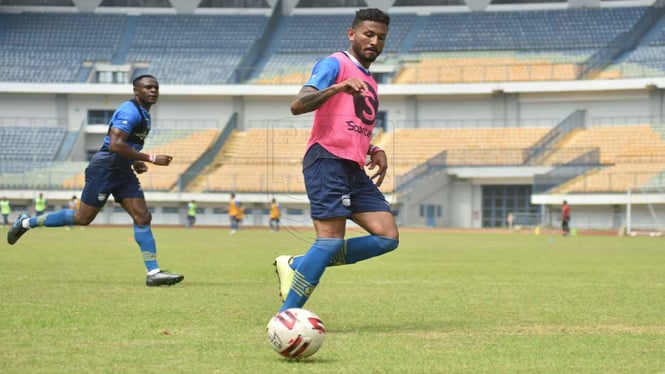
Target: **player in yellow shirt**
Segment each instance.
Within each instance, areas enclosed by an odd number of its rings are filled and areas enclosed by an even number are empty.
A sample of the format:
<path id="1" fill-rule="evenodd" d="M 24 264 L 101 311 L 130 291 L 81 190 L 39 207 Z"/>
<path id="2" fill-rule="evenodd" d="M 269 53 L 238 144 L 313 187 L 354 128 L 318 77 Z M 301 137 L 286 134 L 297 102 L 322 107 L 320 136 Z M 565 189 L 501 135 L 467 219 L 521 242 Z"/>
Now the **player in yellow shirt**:
<path id="1" fill-rule="evenodd" d="M 195 223 L 196 219 L 197 207 L 198 209 L 197 205 L 194 200 L 191 200 L 187 205 L 187 221 L 186 228 L 191 229 Z"/>
<path id="2" fill-rule="evenodd" d="M 236 199 L 235 193 L 231 193 L 231 197 L 229 207 L 229 211 L 228 211 L 231 229 L 230 233 L 233 234 L 237 231 L 238 227 L 238 216 L 240 203 Z"/>
<path id="3" fill-rule="evenodd" d="M 269 225 L 270 223 L 271 232 L 278 232 L 280 228 L 281 208 L 280 204 L 275 201 L 277 200 L 273 198 L 271 202 L 270 213 L 270 220 Z"/>
<path id="4" fill-rule="evenodd" d="M 0 212 L 3 217 L 3 227 L 6 226 L 10 226 L 10 224 L 8 218 L 11 213 L 11 208 L 10 201 L 6 198 L 8 197 L 3 197 L 3 198 L 0 202 Z"/>

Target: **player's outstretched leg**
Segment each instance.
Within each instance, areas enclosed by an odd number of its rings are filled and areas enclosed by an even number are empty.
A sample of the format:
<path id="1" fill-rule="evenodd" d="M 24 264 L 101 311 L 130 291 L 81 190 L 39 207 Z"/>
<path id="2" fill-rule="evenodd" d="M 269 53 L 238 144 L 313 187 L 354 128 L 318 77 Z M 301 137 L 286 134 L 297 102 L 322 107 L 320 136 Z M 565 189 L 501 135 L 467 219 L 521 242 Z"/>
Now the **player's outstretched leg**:
<path id="1" fill-rule="evenodd" d="M 279 285 L 280 296 L 283 302 L 284 301 L 290 289 L 293 280 L 294 270 L 291 266 L 294 258 L 293 256 L 285 255 L 277 257 L 273 263 L 276 269 L 275 271 L 278 277 Z"/>
<path id="2" fill-rule="evenodd" d="M 14 244 L 28 229 L 36 227 L 61 227 L 75 224 L 74 223 L 74 211 L 70 209 L 65 209 L 51 213 L 45 214 L 39 216 L 31 217 L 25 214 L 21 214 L 13 226 L 8 233 L 7 239 L 9 244 Z"/>
<path id="3" fill-rule="evenodd" d="M 385 254 L 397 248 L 399 244 L 399 240 L 381 236 L 369 235 L 368 236 L 358 237 L 346 240 L 345 244 L 331 259 L 328 266 L 337 266 L 351 264 Z M 290 269 L 296 269 L 303 257 L 304 256 L 296 256 L 289 260 Z"/>
<path id="4" fill-rule="evenodd" d="M 379 256 L 391 251 L 398 247 L 399 240 L 381 236 L 371 235 L 348 239 L 335 255 L 330 258 L 327 267 L 351 264 L 371 258 Z M 295 271 L 305 256 L 292 256 L 284 255 L 276 258 L 273 264 L 275 266 L 280 286 L 280 296 L 284 302 L 292 284 Z"/>
<path id="5" fill-rule="evenodd" d="M 20 214 L 19 216 L 7 234 L 7 240 L 10 245 L 15 244 L 18 240 L 24 233 L 28 231 L 29 227 L 24 227 L 22 222 L 30 217 L 26 214 Z"/>

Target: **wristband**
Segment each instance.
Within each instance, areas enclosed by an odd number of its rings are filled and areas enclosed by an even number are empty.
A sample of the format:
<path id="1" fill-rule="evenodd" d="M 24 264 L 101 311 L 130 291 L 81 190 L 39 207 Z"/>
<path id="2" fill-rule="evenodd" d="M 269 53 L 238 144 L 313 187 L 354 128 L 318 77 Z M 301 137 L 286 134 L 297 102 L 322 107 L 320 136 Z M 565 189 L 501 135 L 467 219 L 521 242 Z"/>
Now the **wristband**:
<path id="1" fill-rule="evenodd" d="M 385 152 L 384 149 L 378 146 L 374 145 L 372 145 L 369 150 L 369 155 L 372 156 L 377 153 L 380 152 Z"/>
<path id="2" fill-rule="evenodd" d="M 154 155 L 149 155 L 149 161 L 150 163 L 154 163 L 156 160 L 156 156 Z"/>

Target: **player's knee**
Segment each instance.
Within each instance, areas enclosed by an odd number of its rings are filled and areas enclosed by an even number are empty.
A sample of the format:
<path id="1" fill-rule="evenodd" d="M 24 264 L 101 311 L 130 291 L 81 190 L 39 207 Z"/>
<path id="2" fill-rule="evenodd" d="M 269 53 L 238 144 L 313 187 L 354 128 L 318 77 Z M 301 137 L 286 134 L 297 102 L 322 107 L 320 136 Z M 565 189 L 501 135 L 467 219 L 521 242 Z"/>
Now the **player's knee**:
<path id="1" fill-rule="evenodd" d="M 74 212 L 73 220 L 75 225 L 83 226 L 87 226 L 91 224 L 95 218 L 97 214 L 86 213 L 80 210 Z"/>
<path id="2" fill-rule="evenodd" d="M 376 241 L 378 246 L 386 253 L 392 251 L 398 247 L 399 243 L 399 239 L 389 237 L 381 236 L 375 236 Z"/>
<path id="3" fill-rule="evenodd" d="M 148 210 L 147 212 L 140 214 L 137 215 L 133 217 L 134 221 L 135 224 L 143 226 L 146 226 L 151 224 L 152 215 Z"/>

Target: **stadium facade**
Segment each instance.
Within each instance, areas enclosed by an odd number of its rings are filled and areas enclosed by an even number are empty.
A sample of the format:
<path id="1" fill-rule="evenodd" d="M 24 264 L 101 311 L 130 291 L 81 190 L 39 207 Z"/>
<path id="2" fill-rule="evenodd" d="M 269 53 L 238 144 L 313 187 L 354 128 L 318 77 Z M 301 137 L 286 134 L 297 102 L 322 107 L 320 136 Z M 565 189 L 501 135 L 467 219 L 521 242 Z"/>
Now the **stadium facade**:
<path id="1" fill-rule="evenodd" d="M 378 4 L 395 12 L 395 41 L 374 68 L 381 83 L 381 120 L 374 139 L 388 150 L 392 169 L 384 189 L 401 225 L 470 228 L 543 225 L 557 226 L 559 208 L 564 199 L 572 206 L 574 228 L 617 230 L 629 224 L 637 229 L 660 230 L 659 213 L 665 206 L 664 90 L 665 53 L 665 23 L 659 2 L 595 2 L 582 9 L 572 3 L 490 5 L 485 12 L 469 12 L 468 5 L 395 7 L 395 1 Z M 153 170 L 142 181 L 157 224 L 185 224 L 185 203 L 196 199 L 201 210 L 196 222 L 205 225 L 227 225 L 226 206 L 231 191 L 249 208 L 246 225 L 267 225 L 267 207 L 274 196 L 285 208 L 286 225 L 310 225 L 307 202 L 298 168 L 312 117 L 291 117 L 288 107 L 314 61 L 335 48 L 346 48 L 343 34 L 331 45 L 329 35 L 352 15 L 353 8 L 298 8 L 297 2 L 255 2 L 268 7 L 234 9 L 111 7 L 103 2 L 90 10 L 74 6 L 19 6 L 9 1 L 0 7 L 0 17 L 18 19 L 27 27 L 8 22 L 0 26 L 4 65 L 0 88 L 0 124 L 3 146 L 0 193 L 11 200 L 16 210 L 29 209 L 31 198 L 43 191 L 56 210 L 82 188 L 81 173 L 90 154 L 99 147 L 111 111 L 130 96 L 129 78 L 141 72 L 155 73 L 162 83 L 160 102 L 152 110 L 156 141 L 145 146 L 173 153 L 182 161 L 171 170 Z M 111 201 L 94 224 L 129 224 L 121 208 Z M 489 34 L 470 27 L 452 36 L 447 26 L 475 21 L 483 22 Z M 539 17 L 544 28 L 525 38 L 519 28 Z M 303 39 L 300 24 L 318 25 L 326 32 Z M 239 36 L 231 32 L 248 21 L 252 25 Z M 221 32 L 233 37 L 216 37 L 222 24 L 232 24 Z M 90 30 L 101 22 L 106 28 L 102 34 Z M 494 40 L 507 26 L 514 32 Z M 78 27 L 78 35 L 62 27 Z M 322 13 L 332 25 L 322 24 Z"/>

